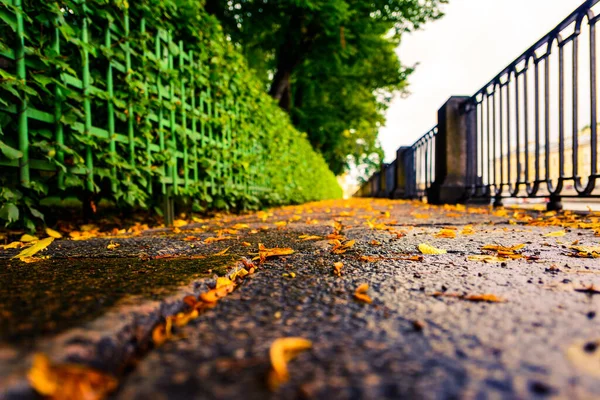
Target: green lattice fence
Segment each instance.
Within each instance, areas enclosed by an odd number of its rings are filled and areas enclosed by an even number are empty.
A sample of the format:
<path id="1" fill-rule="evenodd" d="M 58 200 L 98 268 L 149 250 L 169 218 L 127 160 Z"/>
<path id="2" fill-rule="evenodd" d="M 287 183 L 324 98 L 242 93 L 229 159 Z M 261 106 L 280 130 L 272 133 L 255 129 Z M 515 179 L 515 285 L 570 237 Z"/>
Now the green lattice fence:
<path id="1" fill-rule="evenodd" d="M 54 1 L 0 0 L 0 162 L 4 191 L 0 216 L 11 213 L 6 203 L 37 213 L 31 204 L 20 205 L 8 188 L 18 186 L 19 191 L 41 195 L 73 193 L 92 193 L 110 197 L 119 203 L 145 207 L 155 204 L 158 198 L 171 195 L 190 198 L 209 207 L 230 204 L 288 203 L 340 196 L 339 187 L 320 156 L 313 152 L 304 136 L 292 128 L 287 118 L 266 95 L 237 52 L 224 36 L 215 20 L 206 14 L 199 2 L 192 0 L 148 0 L 129 5 L 123 0 Z"/>

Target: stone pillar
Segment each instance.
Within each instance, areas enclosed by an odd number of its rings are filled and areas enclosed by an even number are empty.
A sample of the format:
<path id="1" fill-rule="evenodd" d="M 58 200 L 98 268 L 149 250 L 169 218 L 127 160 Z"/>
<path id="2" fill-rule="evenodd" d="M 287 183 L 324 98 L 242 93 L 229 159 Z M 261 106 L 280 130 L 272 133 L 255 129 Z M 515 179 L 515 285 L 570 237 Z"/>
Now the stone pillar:
<path id="1" fill-rule="evenodd" d="M 476 151 L 475 147 L 476 133 L 476 112 L 468 112 L 467 107 L 470 97 L 464 96 L 453 96 L 438 110 L 438 132 L 435 145 L 435 180 L 427 192 L 428 202 L 432 204 L 451 204 L 464 203 L 469 199 L 468 187 L 476 181 L 476 170 L 474 166 L 476 162 Z"/>
<path id="2" fill-rule="evenodd" d="M 412 172 L 406 170 L 408 160 L 407 157 L 408 153 L 411 148 L 410 146 L 402 146 L 397 150 L 397 154 L 395 166 L 396 173 L 395 174 L 395 188 L 392 194 L 392 198 L 399 199 L 405 198 L 409 197 L 409 193 L 407 189 L 407 185 L 409 182 L 409 178 L 408 174 Z"/>

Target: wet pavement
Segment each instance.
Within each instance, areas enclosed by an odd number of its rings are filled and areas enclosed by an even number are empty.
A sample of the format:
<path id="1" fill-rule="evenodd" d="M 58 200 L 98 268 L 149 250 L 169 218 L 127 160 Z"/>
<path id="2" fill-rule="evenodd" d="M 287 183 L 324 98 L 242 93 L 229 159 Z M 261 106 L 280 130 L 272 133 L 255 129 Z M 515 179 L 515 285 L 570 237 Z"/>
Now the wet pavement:
<path id="1" fill-rule="evenodd" d="M 29 265 L 9 258 L 19 250 L 1 250 L 0 302 L 3 318 L 0 327 L 0 382 L 8 389 L 0 398 L 35 398 L 24 377 L 34 351 L 44 351 L 54 362 L 73 361 L 115 375 L 120 382 L 111 399 L 169 399 L 310 398 L 347 399 L 416 398 L 420 399 L 551 398 L 600 399 L 600 292 L 600 254 L 576 246 L 599 246 L 600 216 L 482 208 L 442 207 L 399 201 L 361 199 L 310 204 L 239 216 L 219 216 L 175 229 L 146 230 L 134 236 L 97 237 L 84 241 L 57 240 L 41 253 L 50 258 Z M 204 293 L 242 257 L 255 257 L 259 242 L 269 248 L 291 247 L 295 254 L 269 258 L 241 281 L 234 291 L 187 323 L 175 328 L 171 337 L 159 346 L 152 342 L 152 329 L 167 317 L 184 309 L 183 296 Z M 313 347 L 289 363 L 290 380 L 274 392 L 267 387 L 266 378 L 270 368 L 269 347 L 276 338 L 297 336 L 312 340 Z M 372 304 L 357 301 L 353 295 L 357 287 L 366 282 Z M 424 243 L 448 251 L 444 254 L 421 254 L 417 247 Z M 468 259 L 475 254 L 504 258 L 488 263 Z M 514 249 L 482 250 L 485 245 L 523 247 Z M 335 262 L 342 262 L 341 277 L 333 273 Z M 477 301 L 477 295 L 486 295 L 497 302 Z M 340 255 L 335 250 L 352 241 Z M 232 238 L 216 241 L 206 238 Z M 121 244 L 109 250 L 110 243 Z"/>

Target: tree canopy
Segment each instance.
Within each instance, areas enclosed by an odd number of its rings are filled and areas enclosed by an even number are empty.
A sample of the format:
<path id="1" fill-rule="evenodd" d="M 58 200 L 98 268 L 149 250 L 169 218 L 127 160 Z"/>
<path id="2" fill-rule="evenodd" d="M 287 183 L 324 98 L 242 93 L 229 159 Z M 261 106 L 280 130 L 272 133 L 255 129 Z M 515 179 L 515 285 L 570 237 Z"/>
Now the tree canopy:
<path id="1" fill-rule="evenodd" d="M 296 127 L 307 133 L 313 147 L 321 152 L 333 171 L 339 175 L 351 164 L 371 163 L 382 154 L 377 138 L 378 131 L 384 122 L 384 113 L 395 93 L 406 91 L 408 76 L 413 69 L 401 64 L 396 52 L 402 33 L 419 28 L 425 22 L 442 16 L 438 6 L 448 0 L 206 0 L 206 9 L 218 17 L 231 40 L 240 45 L 250 65 L 262 80 L 272 96 L 284 110 L 288 111 Z"/>

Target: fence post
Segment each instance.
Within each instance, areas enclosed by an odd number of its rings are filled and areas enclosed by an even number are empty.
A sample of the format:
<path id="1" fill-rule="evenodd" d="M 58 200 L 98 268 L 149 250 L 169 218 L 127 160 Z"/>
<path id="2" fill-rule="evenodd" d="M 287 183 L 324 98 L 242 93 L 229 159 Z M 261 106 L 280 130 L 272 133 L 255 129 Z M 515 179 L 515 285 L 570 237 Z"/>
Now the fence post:
<path id="1" fill-rule="evenodd" d="M 392 192 L 392 197 L 396 199 L 405 198 L 409 196 L 408 190 L 409 174 L 412 172 L 407 169 L 408 163 L 407 164 L 408 158 L 407 158 L 410 146 L 402 146 L 397 150 L 397 154 L 395 166 L 396 173 L 395 176 L 395 189 L 393 193 Z"/>
<path id="2" fill-rule="evenodd" d="M 390 184 L 387 180 L 386 170 L 388 166 L 388 164 L 382 163 L 380 167 L 379 174 L 379 186 L 378 191 L 376 195 L 376 197 L 384 198 L 387 197 L 386 194 L 388 187 L 389 183 Z"/>
<path id="3" fill-rule="evenodd" d="M 435 145 L 435 179 L 427 193 L 428 202 L 432 204 L 450 204 L 463 203 L 468 200 L 470 185 L 476 181 L 476 171 L 473 167 L 476 163 L 476 150 L 474 145 L 476 137 L 476 116 L 474 112 L 470 112 L 466 109 L 471 97 L 465 96 L 453 96 L 438 110 L 438 132 Z"/>

